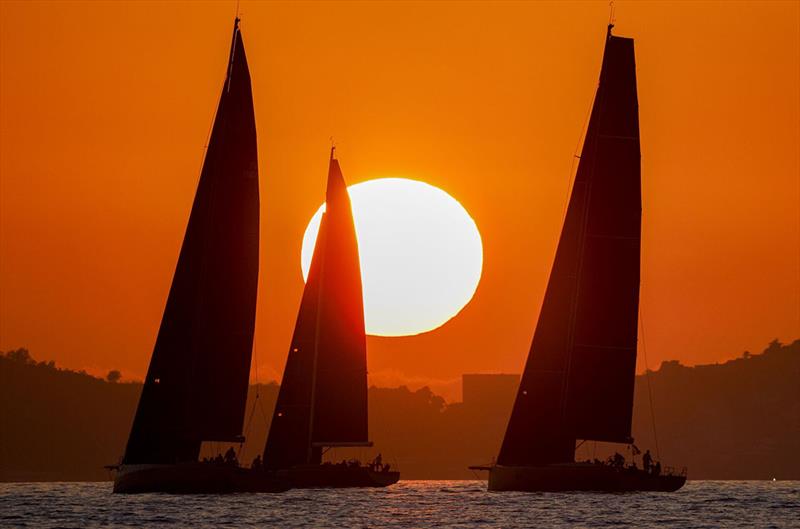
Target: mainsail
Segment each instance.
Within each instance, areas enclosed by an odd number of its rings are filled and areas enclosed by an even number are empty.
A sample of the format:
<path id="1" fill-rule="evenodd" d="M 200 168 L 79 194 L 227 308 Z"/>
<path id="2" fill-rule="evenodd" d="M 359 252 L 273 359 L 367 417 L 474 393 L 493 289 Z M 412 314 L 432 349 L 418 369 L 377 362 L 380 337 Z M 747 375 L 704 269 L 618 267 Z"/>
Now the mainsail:
<path id="1" fill-rule="evenodd" d="M 368 443 L 366 345 L 361 277 L 357 242 L 349 197 L 339 164 L 331 152 L 326 197 L 326 211 L 323 215 L 279 393 L 265 449 L 264 460 L 267 468 L 288 468 L 295 465 L 320 463 L 322 446 L 364 445 Z"/>
<path id="2" fill-rule="evenodd" d="M 609 26 L 599 83 L 554 263 L 526 365 L 498 460 L 500 465 L 532 465 L 573 461 L 576 438 L 630 443 L 633 390 L 636 356 L 639 290 L 641 218 L 640 150 L 634 48 L 632 39 L 613 36 Z"/>
<path id="3" fill-rule="evenodd" d="M 197 460 L 202 440 L 233 441 L 241 436 L 251 359 L 257 292 L 259 236 L 259 202 L 256 133 L 250 76 L 237 17 L 235 23 L 226 76 L 188 224 L 155 346 L 123 460 L 125 464 L 148 463 L 170 463 Z"/>

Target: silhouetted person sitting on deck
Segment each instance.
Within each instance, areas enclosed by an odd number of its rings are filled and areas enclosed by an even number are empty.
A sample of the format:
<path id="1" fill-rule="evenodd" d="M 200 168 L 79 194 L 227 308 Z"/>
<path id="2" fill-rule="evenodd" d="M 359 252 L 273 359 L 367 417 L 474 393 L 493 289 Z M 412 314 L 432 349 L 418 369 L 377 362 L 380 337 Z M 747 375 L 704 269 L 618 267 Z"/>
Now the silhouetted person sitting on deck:
<path id="1" fill-rule="evenodd" d="M 255 457 L 255 458 L 252 463 L 251 468 L 255 470 L 260 470 L 262 466 L 262 462 L 260 454 Z"/>
<path id="2" fill-rule="evenodd" d="M 216 464 L 224 464 L 224 460 L 221 454 L 217 454 L 213 461 Z"/>
<path id="3" fill-rule="evenodd" d="M 225 454 L 224 459 L 225 464 L 232 466 L 238 466 L 238 462 L 237 460 L 236 453 L 232 447 L 227 450 Z"/>
<path id="4" fill-rule="evenodd" d="M 612 467 L 621 468 L 624 466 L 625 461 L 624 456 L 617 452 L 615 452 L 611 459 L 611 465 Z"/>
<path id="5" fill-rule="evenodd" d="M 648 448 L 643 456 L 643 469 L 645 473 L 649 473 L 651 469 L 652 461 L 652 457 L 650 453 Z"/>

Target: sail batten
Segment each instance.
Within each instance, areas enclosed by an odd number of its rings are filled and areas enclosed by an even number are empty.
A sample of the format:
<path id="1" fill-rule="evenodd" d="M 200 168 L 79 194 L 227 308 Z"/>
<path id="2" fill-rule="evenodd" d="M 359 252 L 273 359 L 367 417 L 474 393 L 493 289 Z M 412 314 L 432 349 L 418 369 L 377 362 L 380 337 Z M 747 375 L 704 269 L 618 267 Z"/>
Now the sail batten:
<path id="1" fill-rule="evenodd" d="M 257 289 L 259 234 L 259 200 L 256 135 L 250 76 L 237 18 L 234 30 L 225 79 L 196 193 L 169 294 L 123 461 L 127 463 L 172 463 L 197 459 L 202 440 L 238 439 L 241 435 L 251 359 Z"/>
<path id="2" fill-rule="evenodd" d="M 613 36 L 608 33 L 599 83 L 557 251 L 522 380 L 497 462 L 506 465 L 530 465 L 573 461 L 575 439 L 629 442 L 637 334 L 641 214 L 640 152 L 633 40 Z"/>

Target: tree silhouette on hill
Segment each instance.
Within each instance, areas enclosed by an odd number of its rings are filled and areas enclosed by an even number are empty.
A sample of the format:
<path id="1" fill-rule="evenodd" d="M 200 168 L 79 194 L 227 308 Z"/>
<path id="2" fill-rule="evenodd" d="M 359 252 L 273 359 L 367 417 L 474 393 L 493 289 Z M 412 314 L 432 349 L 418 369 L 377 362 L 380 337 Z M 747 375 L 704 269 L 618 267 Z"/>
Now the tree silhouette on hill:
<path id="1" fill-rule="evenodd" d="M 800 340 L 786 346 L 775 340 L 760 354 L 747 354 L 724 363 L 687 367 L 676 361 L 664 362 L 657 371 L 648 372 L 658 436 L 655 440 L 645 376 L 637 376 L 634 402 L 634 436 L 639 447 L 660 448 L 660 458 L 668 464 L 689 466 L 690 479 L 800 479 L 800 397 L 796 388 L 800 373 Z M 80 372 L 57 368 L 53 362 L 35 361 L 26 348 L 0 353 L 0 481 L 102 480 L 110 477 L 102 466 L 117 462 L 124 449 L 141 389 L 141 382 L 121 382 L 120 371 L 110 370 L 105 380 Z M 476 406 L 447 402 L 428 388 L 369 388 L 370 437 L 391 465 L 400 467 L 405 479 L 469 479 L 475 476 L 465 468 L 471 464 L 488 463 L 497 453 L 512 405 L 507 396 Z M 272 383 L 250 387 L 244 429 L 247 441 L 239 458 L 250 462 L 262 449 L 279 387 Z M 576 456 L 581 459 L 600 455 L 604 447 L 585 442 Z M 338 449 L 329 454 L 333 459 L 356 455 L 365 460 L 376 455 L 369 450 L 353 453 Z"/>

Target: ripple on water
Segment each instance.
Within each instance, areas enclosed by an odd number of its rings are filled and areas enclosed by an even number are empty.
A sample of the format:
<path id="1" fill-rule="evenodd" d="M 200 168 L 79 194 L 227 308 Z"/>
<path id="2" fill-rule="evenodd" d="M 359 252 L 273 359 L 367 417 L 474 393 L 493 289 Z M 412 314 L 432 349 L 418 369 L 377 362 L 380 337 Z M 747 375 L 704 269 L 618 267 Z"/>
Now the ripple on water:
<path id="1" fill-rule="evenodd" d="M 441 527 L 681 527 L 703 528 L 722 527 L 800 527 L 797 516 L 800 511 L 799 482 L 735 482 L 691 481 L 678 493 L 606 494 L 488 493 L 483 481 L 403 481 L 388 489 L 295 490 L 282 494 L 253 494 L 180 496 L 176 495 L 112 495 L 110 483 L 46 483 L 0 484 L 0 526 L 23 527 L 139 527 L 162 526 L 203 528 L 208 527 L 389 527 L 404 528 L 436 526 Z"/>

